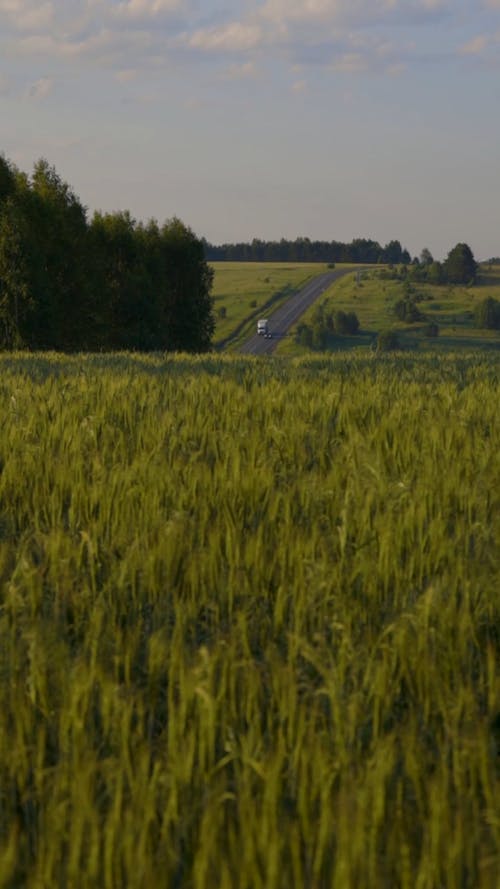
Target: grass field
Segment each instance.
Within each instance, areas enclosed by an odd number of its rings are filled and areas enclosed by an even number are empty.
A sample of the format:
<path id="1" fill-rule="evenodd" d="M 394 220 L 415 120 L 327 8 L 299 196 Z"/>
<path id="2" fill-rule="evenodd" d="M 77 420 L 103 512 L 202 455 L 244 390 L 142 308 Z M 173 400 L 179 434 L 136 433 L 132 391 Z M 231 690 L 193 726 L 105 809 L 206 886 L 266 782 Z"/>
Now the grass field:
<path id="1" fill-rule="evenodd" d="M 7 889 L 161 889 L 499 889 L 500 876 L 500 352 L 487 355 L 341 355 L 288 360 L 233 357 L 46 356 L 0 356 L 0 807 L 0 887 Z"/>
<path id="2" fill-rule="evenodd" d="M 339 280 L 322 298 L 330 310 L 354 311 L 360 320 L 360 331 L 355 337 L 339 336 L 331 338 L 330 349 L 336 351 L 362 347 L 369 348 L 374 342 L 379 332 L 390 328 L 397 331 L 402 347 L 417 350 L 451 352 L 462 349 L 500 349 L 500 332 L 477 329 L 474 325 L 474 308 L 481 299 L 490 296 L 500 299 L 500 267 L 482 265 L 476 287 L 464 287 L 456 285 L 435 286 L 414 282 L 414 290 L 424 296 L 424 300 L 418 304 L 425 317 L 426 321 L 409 324 L 400 321 L 394 316 L 393 307 L 397 300 L 404 298 L 404 284 L 398 281 L 384 280 L 377 269 L 363 271 L 359 278 L 354 274 Z M 296 344 L 292 335 L 279 346 L 279 354 L 299 355 L 304 353 L 304 348 Z M 439 325 L 439 337 L 433 338 L 424 335 L 424 328 L 431 320 Z M 302 321 L 308 323 L 314 312 L 314 307 L 303 316 Z"/>
<path id="3" fill-rule="evenodd" d="M 215 345 L 232 335 L 241 324 L 251 317 L 257 317 L 273 297 L 275 308 L 310 278 L 326 270 L 327 265 L 315 263 L 263 263 L 215 262 L 211 264 L 215 272 L 213 293 L 215 314 L 217 323 L 214 341 Z M 253 334 L 255 324 L 249 326 Z M 221 311 L 226 314 L 221 318 Z"/>

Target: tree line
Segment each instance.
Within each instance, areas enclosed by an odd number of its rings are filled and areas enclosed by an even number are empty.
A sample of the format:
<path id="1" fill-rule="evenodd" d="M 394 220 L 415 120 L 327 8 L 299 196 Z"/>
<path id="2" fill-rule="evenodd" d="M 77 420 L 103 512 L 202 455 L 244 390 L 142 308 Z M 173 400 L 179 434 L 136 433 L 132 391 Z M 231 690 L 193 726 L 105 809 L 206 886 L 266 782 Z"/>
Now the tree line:
<path id="1" fill-rule="evenodd" d="M 359 238 L 349 243 L 313 240 L 305 237 L 292 240 L 269 241 L 254 239 L 248 243 L 225 244 L 216 246 L 204 240 L 205 255 L 208 261 L 252 261 L 313 262 L 334 263 L 338 262 L 357 263 L 379 263 L 406 264 L 411 262 L 411 256 L 398 240 L 392 240 L 384 248 L 375 240 Z"/>
<path id="2" fill-rule="evenodd" d="M 145 224 L 135 222 L 129 212 L 95 213 L 89 222 L 86 209 L 72 189 L 44 159 L 38 161 L 29 177 L 0 155 L 0 347 L 66 350 L 174 350 L 203 351 L 209 348 L 215 326 L 211 293 L 213 273 L 205 258 L 204 245 L 179 219 L 173 218 L 160 225 L 154 219 Z"/>

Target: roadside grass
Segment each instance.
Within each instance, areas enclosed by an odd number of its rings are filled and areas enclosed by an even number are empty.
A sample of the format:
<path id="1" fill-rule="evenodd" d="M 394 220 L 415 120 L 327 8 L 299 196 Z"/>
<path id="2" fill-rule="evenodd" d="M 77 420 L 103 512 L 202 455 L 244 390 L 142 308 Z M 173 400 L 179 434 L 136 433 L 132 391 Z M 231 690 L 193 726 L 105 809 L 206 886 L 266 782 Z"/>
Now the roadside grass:
<path id="1" fill-rule="evenodd" d="M 229 338 L 248 320 L 248 331 L 251 325 L 250 319 L 256 319 L 272 299 L 275 308 L 309 280 L 327 269 L 327 265 L 320 263 L 293 263 L 215 262 L 210 263 L 215 272 L 213 292 L 216 327 L 214 342 L 215 347 Z M 221 318 L 221 311 L 226 314 Z"/>
<path id="2" fill-rule="evenodd" d="M 331 335 L 328 351 L 343 351 L 355 347 L 364 349 L 372 347 L 379 332 L 391 328 L 397 332 L 403 349 L 438 352 L 453 351 L 460 349 L 480 349 L 493 350 L 500 349 L 500 332 L 475 328 L 474 310 L 479 301 L 488 296 L 500 299 L 500 266 L 484 264 L 480 268 L 477 285 L 470 287 L 451 285 L 431 285 L 418 282 L 410 282 L 415 292 L 424 298 L 418 302 L 418 307 L 425 316 L 425 321 L 408 324 L 400 321 L 394 316 L 393 305 L 405 296 L 404 284 L 399 281 L 384 279 L 380 271 L 375 269 L 363 271 L 359 278 L 355 274 L 347 276 L 334 284 L 322 299 L 329 311 L 354 311 L 360 320 L 360 332 L 354 337 L 337 336 Z M 279 354 L 291 356 L 303 354 L 307 350 L 297 344 L 293 334 L 279 345 Z M 427 337 L 423 331 L 429 322 L 437 322 L 440 334 L 436 337 Z M 312 307 L 300 320 L 305 323 L 310 322 L 316 308 Z"/>
<path id="3" fill-rule="evenodd" d="M 500 356 L 461 353 L 453 355 L 348 353 L 284 360 L 225 355 L 1 355 L 0 373 L 0 887 L 114 889 L 331 889 L 497 889 L 500 884 Z"/>

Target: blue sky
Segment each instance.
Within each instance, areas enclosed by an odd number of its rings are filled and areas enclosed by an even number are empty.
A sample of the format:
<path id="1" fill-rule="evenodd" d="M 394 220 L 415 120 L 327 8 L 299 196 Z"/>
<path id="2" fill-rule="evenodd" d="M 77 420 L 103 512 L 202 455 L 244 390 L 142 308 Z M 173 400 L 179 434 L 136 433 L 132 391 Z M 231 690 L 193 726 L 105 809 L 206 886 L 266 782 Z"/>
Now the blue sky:
<path id="1" fill-rule="evenodd" d="M 383 244 L 396 237 L 415 255 L 425 246 L 440 259 L 459 241 L 468 242 L 478 260 L 500 254 L 500 0 L 260 0 L 0 0 L 0 152 L 28 173 L 37 157 L 46 157 L 91 211 L 128 209 L 136 219 L 178 217 L 213 242 L 302 236 L 348 241 L 356 237 L 372 237 Z"/>

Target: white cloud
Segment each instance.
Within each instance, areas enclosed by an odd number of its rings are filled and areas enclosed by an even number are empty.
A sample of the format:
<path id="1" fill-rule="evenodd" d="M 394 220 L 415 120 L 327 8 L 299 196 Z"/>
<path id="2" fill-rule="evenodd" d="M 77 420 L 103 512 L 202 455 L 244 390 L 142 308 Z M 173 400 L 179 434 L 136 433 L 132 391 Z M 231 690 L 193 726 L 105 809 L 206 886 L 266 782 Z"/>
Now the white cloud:
<path id="1" fill-rule="evenodd" d="M 332 25 L 365 24 L 376 21 L 385 21 L 391 18 L 413 17 L 417 14 L 434 13 L 450 6 L 450 0 L 267 0 L 261 10 L 264 17 L 283 23 L 304 22 L 311 24 L 315 22 L 327 23 Z"/>
<path id="2" fill-rule="evenodd" d="M 257 67 L 253 61 L 248 61 L 241 64 L 235 64 L 230 66 L 227 72 L 228 79 L 235 80 L 253 78 L 257 77 Z"/>
<path id="3" fill-rule="evenodd" d="M 4 16 L 10 24 L 18 30 L 26 31 L 48 27 L 52 22 L 54 18 L 54 4 L 51 2 L 45 2 L 40 4 L 31 0 L 0 0 L 0 22 Z"/>
<path id="4" fill-rule="evenodd" d="M 53 80 L 48 77 L 43 77 L 31 84 L 27 92 L 27 97 L 38 100 L 46 98 L 52 90 L 53 86 Z"/>
<path id="5" fill-rule="evenodd" d="M 127 18 L 144 20 L 151 18 L 155 18 L 165 13 L 171 13 L 182 9 L 183 4 L 182 0 L 125 0 L 114 6 L 113 11 L 114 17 L 119 18 L 123 17 Z"/>
<path id="6" fill-rule="evenodd" d="M 263 31 L 258 25 L 236 21 L 222 26 L 198 30 L 186 38 L 186 44 L 193 49 L 198 49 L 209 52 L 227 52 L 231 53 L 251 50 L 259 46 L 263 40 Z"/>
<path id="7" fill-rule="evenodd" d="M 463 54 L 474 55 L 482 55 L 490 43 L 490 38 L 485 35 L 478 35 L 469 41 L 460 48 L 460 52 Z"/>

